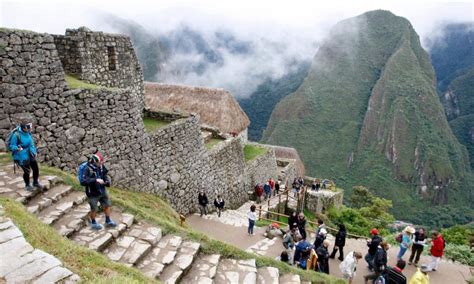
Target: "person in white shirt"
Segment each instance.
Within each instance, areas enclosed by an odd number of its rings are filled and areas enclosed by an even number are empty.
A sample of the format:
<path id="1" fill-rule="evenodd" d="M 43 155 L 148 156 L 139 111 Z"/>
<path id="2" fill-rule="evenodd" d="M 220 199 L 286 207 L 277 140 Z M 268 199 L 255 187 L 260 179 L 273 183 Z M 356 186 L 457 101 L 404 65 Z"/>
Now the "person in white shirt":
<path id="1" fill-rule="evenodd" d="M 343 275 L 343 278 L 348 280 L 348 284 L 352 284 L 352 281 L 355 277 L 355 273 L 358 261 L 358 260 L 362 258 L 362 253 L 358 252 L 351 251 L 340 264 L 339 267 Z"/>
<path id="2" fill-rule="evenodd" d="M 251 205 L 250 209 L 247 214 L 249 222 L 248 231 L 248 235 L 254 235 L 254 231 L 253 230 L 255 225 L 256 219 L 256 207 L 255 205 Z"/>

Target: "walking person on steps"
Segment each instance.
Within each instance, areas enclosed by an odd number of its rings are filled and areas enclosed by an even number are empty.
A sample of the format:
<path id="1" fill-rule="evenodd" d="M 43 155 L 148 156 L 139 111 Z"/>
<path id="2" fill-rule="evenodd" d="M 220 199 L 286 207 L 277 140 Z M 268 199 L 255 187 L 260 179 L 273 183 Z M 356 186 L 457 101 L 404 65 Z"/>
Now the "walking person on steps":
<path id="1" fill-rule="evenodd" d="M 218 195 L 216 199 L 214 201 L 214 206 L 215 206 L 217 211 L 218 217 L 220 217 L 223 210 L 224 210 L 225 202 L 221 196 L 222 195 Z"/>
<path id="2" fill-rule="evenodd" d="M 344 225 L 345 224 L 339 224 L 339 229 L 335 237 L 335 244 L 332 252 L 330 258 L 334 259 L 338 249 L 339 251 L 339 260 L 342 261 L 344 260 L 344 254 L 343 249 L 345 245 L 346 237 L 346 229 Z"/>
<path id="3" fill-rule="evenodd" d="M 102 207 L 106 217 L 105 226 L 110 227 L 116 227 L 116 223 L 110 218 L 111 212 L 111 203 L 106 190 L 111 184 L 110 180 L 108 177 L 108 170 L 104 165 L 104 158 L 98 151 L 90 158 L 84 173 L 84 184 L 86 188 L 86 193 L 91 210 L 89 213 L 89 219 L 91 224 L 91 228 L 95 230 L 99 230 L 103 227 L 95 220 L 98 209 L 98 202 Z"/>
<path id="4" fill-rule="evenodd" d="M 207 207 L 209 202 L 206 193 L 202 192 L 201 190 L 198 196 L 198 200 L 200 212 L 200 216 L 207 215 Z"/>
<path id="5" fill-rule="evenodd" d="M 249 222 L 248 231 L 248 235 L 254 235 L 254 228 L 256 220 L 256 207 L 255 205 L 251 205 L 250 209 L 247 214 Z"/>
<path id="6" fill-rule="evenodd" d="M 37 156 L 37 150 L 35 146 L 34 140 L 31 134 L 32 127 L 32 123 L 25 120 L 10 134 L 8 147 L 12 153 L 14 163 L 20 167 L 23 171 L 23 179 L 25 184 L 25 188 L 27 191 L 31 191 L 35 188 L 42 190 L 45 188 L 39 183 L 39 168 L 36 160 Z M 30 183 L 30 172 L 33 171 L 33 187 Z"/>

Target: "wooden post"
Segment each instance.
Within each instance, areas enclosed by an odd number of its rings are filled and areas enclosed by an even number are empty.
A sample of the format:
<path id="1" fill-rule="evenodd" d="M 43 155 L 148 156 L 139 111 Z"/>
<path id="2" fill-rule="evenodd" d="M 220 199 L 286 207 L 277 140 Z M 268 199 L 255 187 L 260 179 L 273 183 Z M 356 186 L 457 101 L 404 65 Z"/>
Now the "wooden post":
<path id="1" fill-rule="evenodd" d="M 259 220 L 261 220 L 262 209 L 262 205 L 260 205 L 259 208 Z"/>
<path id="2" fill-rule="evenodd" d="M 280 212 L 281 200 L 281 194 L 279 194 L 278 197 L 278 205 L 277 210 L 278 208 L 278 213 L 282 213 Z M 281 220 L 280 219 L 280 217 L 278 214 L 277 216 L 277 221 Z"/>
<path id="3" fill-rule="evenodd" d="M 286 199 L 285 208 L 288 208 L 289 196 L 289 189 L 287 189 L 286 192 Z"/>

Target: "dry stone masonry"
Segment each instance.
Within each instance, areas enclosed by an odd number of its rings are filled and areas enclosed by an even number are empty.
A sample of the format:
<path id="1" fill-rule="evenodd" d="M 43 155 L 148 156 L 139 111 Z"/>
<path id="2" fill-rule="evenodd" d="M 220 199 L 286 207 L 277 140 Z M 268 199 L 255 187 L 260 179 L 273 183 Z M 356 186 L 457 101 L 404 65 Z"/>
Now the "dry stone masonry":
<path id="1" fill-rule="evenodd" d="M 195 114 L 184 115 L 169 113 L 159 113 L 144 109 L 144 97 L 143 76 L 129 37 L 89 31 L 86 27 L 75 30 L 67 30 L 65 35 L 49 35 L 25 31 L 0 29 L 0 90 L 2 101 L 0 108 L 0 138 L 5 139 L 8 132 L 23 118 L 30 118 L 35 126 L 34 133 L 39 151 L 39 161 L 72 172 L 76 170 L 79 164 L 98 149 L 105 154 L 112 179 L 115 185 L 137 191 L 153 192 L 165 198 L 178 212 L 186 214 L 196 210 L 197 195 L 201 190 L 207 192 L 210 201 L 219 193 L 223 194 L 229 208 L 236 208 L 247 200 L 247 191 L 252 190 L 255 183 L 278 177 L 275 156 L 272 150 L 247 166 L 244 160 L 243 147 L 245 136 L 230 137 L 208 150 L 202 135 L 199 116 Z M 142 119 L 144 114 L 150 117 L 167 121 L 172 123 L 151 133 L 145 131 Z M 65 81 L 66 74 L 97 86 L 72 90 Z M 237 103 L 227 103 L 236 107 Z M 227 95 L 226 101 L 232 99 Z"/>
<path id="2" fill-rule="evenodd" d="M 158 279 L 164 283 L 237 283 L 237 281 L 254 284 L 259 283 L 286 283 L 287 275 L 281 275 L 275 268 L 263 267 L 257 269 L 255 259 L 244 260 L 226 259 L 217 254 L 207 255 L 202 252 L 200 243 L 188 240 L 178 235 L 164 234 L 161 228 L 137 218 L 114 207 L 112 218 L 118 222 L 117 228 L 105 228 L 99 231 L 91 230 L 85 221 L 88 210 L 84 192 L 75 191 L 55 176 L 42 176 L 42 182 L 50 189 L 45 192 L 34 191 L 28 192 L 24 190 L 21 173 L 14 174 L 11 164 L 0 165 L 0 196 L 15 199 L 21 202 L 44 223 L 52 226 L 63 236 L 81 245 L 104 254 L 111 260 L 138 269 L 149 277 Z M 0 255 L 7 258 L 9 262 L 0 262 L 0 280 L 4 279 L 9 282 L 14 282 L 51 283 L 55 282 L 68 283 L 78 281 L 79 277 L 60 265 L 60 261 L 50 255 L 38 250 L 34 250 L 24 239 L 22 233 L 3 214 L 0 208 Z M 96 218 L 100 224 L 105 222 L 103 213 Z"/>

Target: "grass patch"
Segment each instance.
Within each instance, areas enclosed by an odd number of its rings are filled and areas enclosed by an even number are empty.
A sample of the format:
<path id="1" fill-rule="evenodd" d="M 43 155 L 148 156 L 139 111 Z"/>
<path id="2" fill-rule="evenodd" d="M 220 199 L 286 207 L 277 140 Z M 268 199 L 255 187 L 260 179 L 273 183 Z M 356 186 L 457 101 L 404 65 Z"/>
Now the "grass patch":
<path id="1" fill-rule="evenodd" d="M 251 161 L 257 157 L 264 154 L 268 152 L 269 149 L 265 147 L 251 144 L 247 144 L 244 148 L 244 153 L 245 159 L 247 162 Z"/>
<path id="2" fill-rule="evenodd" d="M 115 88 L 110 88 L 89 83 L 78 79 L 70 75 L 65 75 L 65 79 L 70 89 L 89 89 L 93 90 L 100 89 L 117 89 Z"/>
<path id="3" fill-rule="evenodd" d="M 134 215 L 138 219 L 143 219 L 162 228 L 164 234 L 170 233 L 179 235 L 188 240 L 192 240 L 200 243 L 202 252 L 206 254 L 220 254 L 223 258 L 244 259 L 256 259 L 257 267 L 271 266 L 279 269 L 281 274 L 289 273 L 299 274 L 302 280 L 314 283 L 346 283 L 342 280 L 323 274 L 299 269 L 278 261 L 272 258 L 255 255 L 220 241 L 215 240 L 202 233 L 193 230 L 186 225 L 180 227 L 178 214 L 164 201 L 159 197 L 153 194 L 125 190 L 112 187 L 108 189 L 112 204 Z M 128 268 L 122 271 L 122 265 L 117 265 L 117 273 L 110 268 L 102 266 L 102 262 L 105 257 L 97 253 L 75 245 L 73 246 L 83 249 L 81 253 L 88 257 L 75 259 L 75 254 L 68 250 L 58 253 L 59 248 L 53 245 L 59 242 L 54 238 L 43 246 L 39 246 L 43 239 L 36 239 L 38 246 L 31 241 L 32 245 L 56 256 L 63 260 L 66 265 L 88 282 L 112 282 L 112 277 L 119 282 L 137 281 L 134 273 L 140 273 L 136 270 Z M 70 185 L 76 190 L 83 190 L 75 176 L 52 167 L 40 165 L 40 174 L 45 175 L 54 175 L 60 177 L 66 184 Z M 73 243 L 60 237 L 51 227 L 44 225 L 31 214 L 27 213 L 32 219 L 23 223 L 23 227 L 34 222 L 33 228 L 39 227 L 49 233 L 48 237 L 53 233 L 64 242 L 73 245 Z M 100 275 L 95 278 L 85 278 L 92 277 L 97 273 L 91 267 L 91 263 L 98 270 L 110 270 L 111 272 L 105 276 Z M 8 154 L 0 154 L 0 161 L 9 162 Z M 151 280 L 141 277 L 147 281 L 137 280 L 141 282 L 150 282 Z M 31 233 L 35 235 L 36 229 L 32 229 Z M 18 202 L 17 206 L 24 208 Z M 96 255 L 101 259 L 95 260 Z"/>
<path id="4" fill-rule="evenodd" d="M 144 126 L 146 131 L 150 133 L 154 132 L 158 129 L 162 128 L 170 124 L 171 122 L 154 119 L 155 118 L 144 117 L 143 120 Z"/>
<path id="5" fill-rule="evenodd" d="M 112 261 L 105 256 L 94 251 L 78 245 L 68 239 L 62 237 L 51 227 L 42 223 L 37 217 L 27 212 L 23 205 L 13 200 L 5 198 L 0 198 L 0 204 L 4 207 L 6 216 L 12 219 L 14 223 L 18 226 L 23 233 L 27 241 L 34 247 L 50 253 L 61 260 L 67 268 L 71 269 L 75 273 L 81 276 L 81 280 L 85 283 L 159 283 L 144 276 L 140 271 Z"/>
<path id="6" fill-rule="evenodd" d="M 211 149 L 216 145 L 221 142 L 225 140 L 217 138 L 216 138 L 212 138 L 207 142 L 206 143 L 206 147 L 207 149 Z"/>

